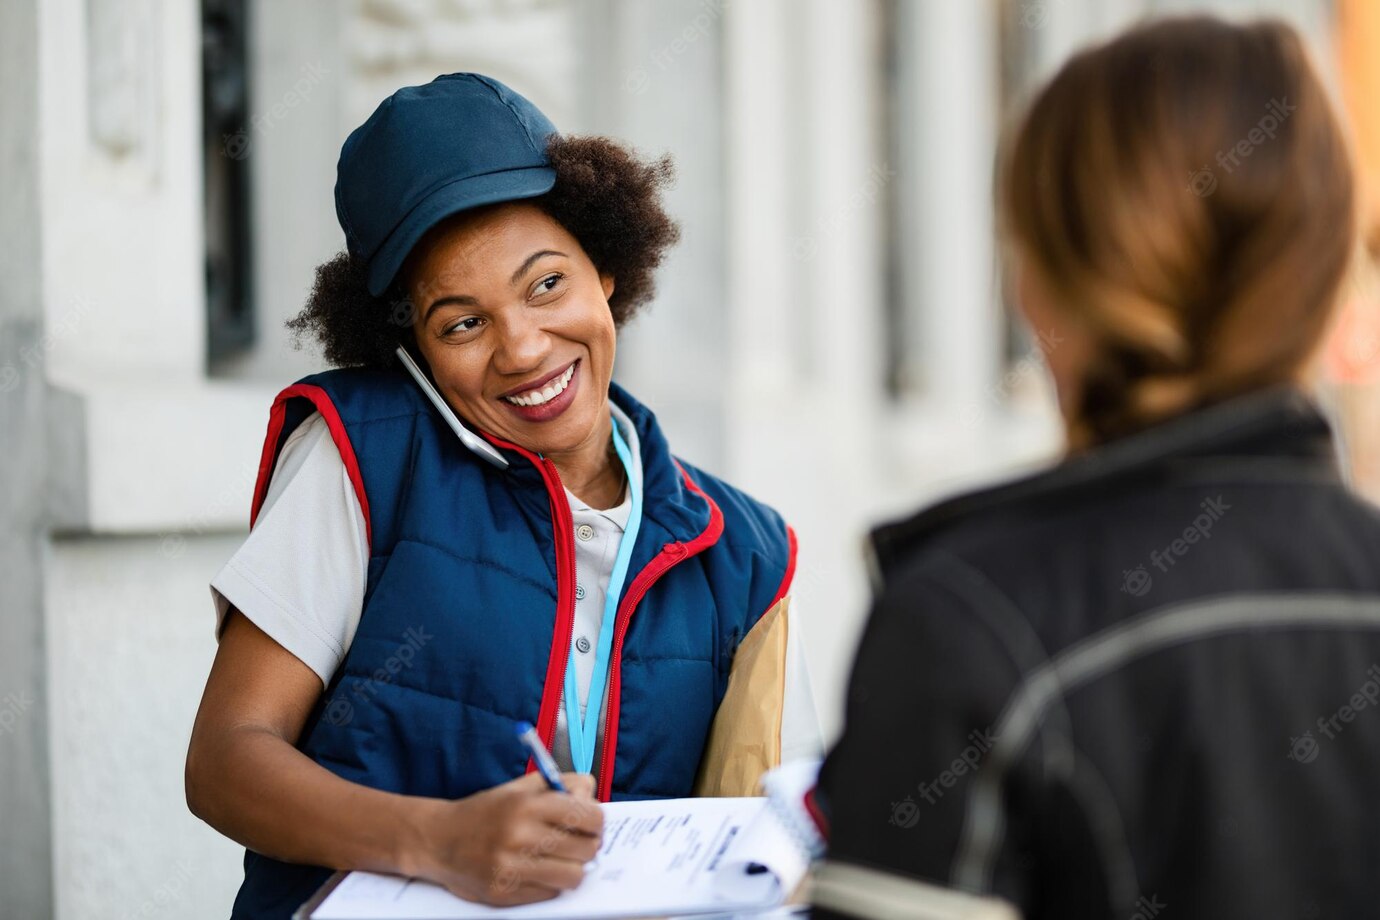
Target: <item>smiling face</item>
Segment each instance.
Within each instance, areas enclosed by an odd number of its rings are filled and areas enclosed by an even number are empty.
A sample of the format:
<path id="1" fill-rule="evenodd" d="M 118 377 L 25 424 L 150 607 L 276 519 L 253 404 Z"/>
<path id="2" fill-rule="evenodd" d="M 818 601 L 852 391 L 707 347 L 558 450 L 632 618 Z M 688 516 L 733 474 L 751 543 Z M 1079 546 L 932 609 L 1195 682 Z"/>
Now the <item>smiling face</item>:
<path id="1" fill-rule="evenodd" d="M 576 239 L 535 204 L 514 201 L 467 212 L 434 228 L 418 245 L 406 271 L 406 291 L 417 309 L 412 328 L 420 351 L 431 370 L 438 388 L 459 415 L 488 433 L 545 455 L 566 456 L 606 451 L 611 427 L 607 395 L 615 358 L 616 330 L 608 302 L 614 283 L 611 277 L 601 276 Z"/>

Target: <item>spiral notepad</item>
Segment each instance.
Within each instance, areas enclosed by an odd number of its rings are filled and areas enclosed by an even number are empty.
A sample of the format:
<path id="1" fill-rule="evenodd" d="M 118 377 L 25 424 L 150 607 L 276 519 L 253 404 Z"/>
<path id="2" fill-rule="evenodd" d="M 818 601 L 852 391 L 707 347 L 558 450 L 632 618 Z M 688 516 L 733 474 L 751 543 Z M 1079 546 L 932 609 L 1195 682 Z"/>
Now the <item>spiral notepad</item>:
<path id="1" fill-rule="evenodd" d="M 783 765 L 766 773 L 761 780 L 767 799 L 767 807 L 792 836 L 800 850 L 812 861 L 823 855 L 826 841 L 805 804 L 806 797 L 816 784 L 821 763 L 818 759 L 798 761 Z"/>

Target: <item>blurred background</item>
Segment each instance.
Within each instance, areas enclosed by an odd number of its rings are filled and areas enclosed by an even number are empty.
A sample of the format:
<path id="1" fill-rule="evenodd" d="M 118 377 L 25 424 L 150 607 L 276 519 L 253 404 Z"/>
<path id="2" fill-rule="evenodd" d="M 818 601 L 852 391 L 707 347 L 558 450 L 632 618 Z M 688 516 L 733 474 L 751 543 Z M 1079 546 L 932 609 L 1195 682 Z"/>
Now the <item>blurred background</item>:
<path id="1" fill-rule="evenodd" d="M 1285 16 L 1305 33 L 1349 118 L 1373 195 L 1380 172 L 1380 7 L 1376 0 L 846 0 L 5 0 L 0 5 L 0 422 L 5 483 L 0 510 L 0 918 L 180 918 L 225 916 L 240 878 L 240 848 L 191 817 L 183 803 L 182 764 L 190 726 L 215 647 L 208 582 L 242 539 L 269 405 L 277 389 L 325 365 L 312 349 L 294 350 L 282 322 L 301 307 L 317 265 L 344 246 L 333 208 L 334 165 L 342 139 L 396 88 L 462 69 L 490 73 L 531 98 L 566 132 L 611 134 L 679 164 L 671 205 L 684 239 L 660 275 L 659 300 L 622 335 L 617 373 L 661 418 L 679 452 L 782 509 L 802 539 L 797 585 L 825 736 L 838 732 L 847 666 L 868 602 L 861 540 L 870 525 L 953 490 L 1023 470 L 1057 455 L 1059 428 L 1035 339 L 1015 324 L 998 272 L 989 186 L 1001 124 L 1071 50 L 1146 15 L 1192 10 Z M 1327 358 L 1328 398 L 1345 425 L 1355 479 L 1365 491 L 1380 492 L 1380 303 L 1372 260 L 1359 271 Z M 1210 195 L 1214 162 L 1183 181 Z M 1371 259 L 1380 248 L 1375 197 L 1369 199 Z"/>

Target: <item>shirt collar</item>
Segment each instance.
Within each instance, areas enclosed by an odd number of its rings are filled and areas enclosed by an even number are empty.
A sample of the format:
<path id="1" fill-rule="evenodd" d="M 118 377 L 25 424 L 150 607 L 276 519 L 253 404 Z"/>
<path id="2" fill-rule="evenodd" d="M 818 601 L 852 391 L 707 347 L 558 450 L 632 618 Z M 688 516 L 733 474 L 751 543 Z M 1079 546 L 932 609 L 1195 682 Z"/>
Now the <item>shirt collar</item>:
<path id="1" fill-rule="evenodd" d="M 640 488 L 642 484 L 642 461 L 638 434 L 631 420 L 622 409 L 610 401 L 611 415 L 629 449 L 632 461 L 630 475 L 632 481 Z M 626 529 L 631 511 L 631 489 L 624 488 L 621 502 L 617 506 L 607 509 L 594 509 L 567 488 L 566 495 L 573 512 L 588 512 L 599 515 L 607 519 L 621 531 Z"/>

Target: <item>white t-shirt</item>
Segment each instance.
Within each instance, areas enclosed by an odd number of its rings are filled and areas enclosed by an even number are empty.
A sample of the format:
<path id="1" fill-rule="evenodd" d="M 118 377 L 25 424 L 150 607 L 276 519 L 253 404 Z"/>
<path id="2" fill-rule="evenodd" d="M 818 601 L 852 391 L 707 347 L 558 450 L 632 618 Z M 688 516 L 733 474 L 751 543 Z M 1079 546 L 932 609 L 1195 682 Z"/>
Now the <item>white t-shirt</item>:
<path id="1" fill-rule="evenodd" d="M 311 668 L 326 686 L 344 659 L 361 619 L 369 553 L 363 513 L 353 486 L 323 418 L 315 412 L 290 433 L 278 457 L 263 504 L 250 535 L 211 582 L 218 636 L 232 604 L 269 636 Z M 567 490 L 575 531 L 577 586 L 572 652 L 583 714 L 592 678 L 594 651 L 604 612 L 604 598 L 632 503 L 626 491 L 620 506 L 603 511 L 591 508 Z M 782 761 L 822 755 L 822 742 L 801 640 L 799 606 L 793 602 L 788 640 L 782 738 Z M 551 752 L 563 770 L 572 770 L 567 719 L 561 706 Z M 633 475 L 640 480 L 641 468 L 636 431 L 616 405 L 612 411 L 634 459 Z M 599 737 L 605 713 L 601 708 Z"/>

